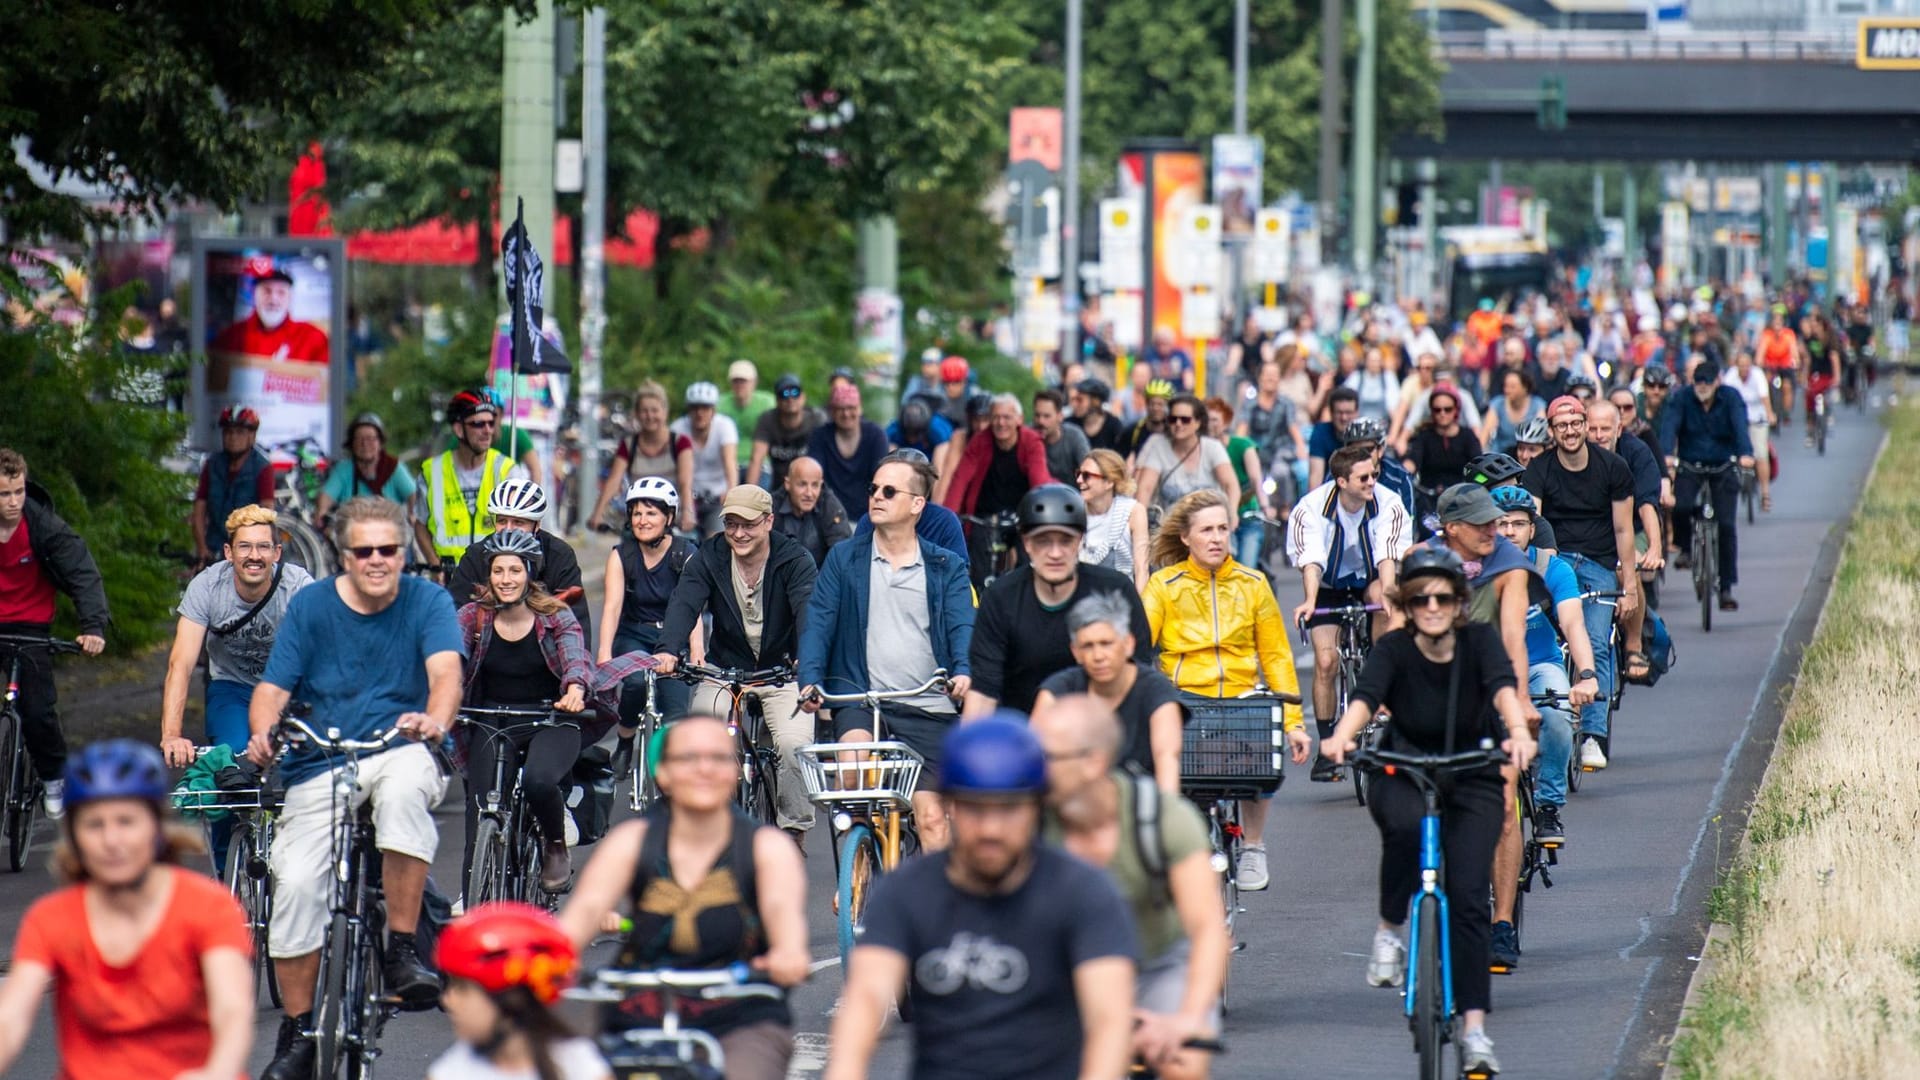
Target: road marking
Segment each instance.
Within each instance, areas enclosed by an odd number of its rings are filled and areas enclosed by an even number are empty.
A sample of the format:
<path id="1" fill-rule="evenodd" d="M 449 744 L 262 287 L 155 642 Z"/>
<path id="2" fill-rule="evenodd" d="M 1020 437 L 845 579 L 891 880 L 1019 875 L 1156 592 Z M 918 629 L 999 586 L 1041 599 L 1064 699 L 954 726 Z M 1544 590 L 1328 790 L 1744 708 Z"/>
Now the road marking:
<path id="1" fill-rule="evenodd" d="M 787 1074 L 788 1080 L 803 1080 L 822 1071 L 827 1062 L 829 1038 L 825 1033 L 799 1032 L 794 1035 L 792 1056 Z"/>

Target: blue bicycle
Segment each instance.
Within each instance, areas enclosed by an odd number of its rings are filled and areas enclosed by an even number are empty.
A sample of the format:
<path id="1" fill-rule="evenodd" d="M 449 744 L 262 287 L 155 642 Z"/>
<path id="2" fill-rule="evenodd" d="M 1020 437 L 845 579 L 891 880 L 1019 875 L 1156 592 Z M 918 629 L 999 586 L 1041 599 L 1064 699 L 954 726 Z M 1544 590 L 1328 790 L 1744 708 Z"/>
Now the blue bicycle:
<path id="1" fill-rule="evenodd" d="M 1354 767 L 1408 777 L 1422 792 L 1426 805 L 1421 827 L 1420 884 L 1410 903 L 1408 953 L 1410 960 L 1404 993 L 1404 1010 L 1412 1032 L 1421 1080 L 1443 1080 L 1445 1044 L 1452 1041 L 1452 1022 L 1456 1014 L 1452 985 L 1451 941 L 1448 931 L 1448 899 L 1444 890 L 1442 827 L 1438 781 L 1439 776 L 1506 763 L 1508 756 L 1488 739 L 1476 749 L 1449 755 L 1404 754 L 1377 748 L 1356 749 L 1348 758 Z M 1454 1075 L 1470 1080 L 1490 1080 L 1494 1073 L 1485 1069 L 1467 1070 L 1462 1061 Z"/>

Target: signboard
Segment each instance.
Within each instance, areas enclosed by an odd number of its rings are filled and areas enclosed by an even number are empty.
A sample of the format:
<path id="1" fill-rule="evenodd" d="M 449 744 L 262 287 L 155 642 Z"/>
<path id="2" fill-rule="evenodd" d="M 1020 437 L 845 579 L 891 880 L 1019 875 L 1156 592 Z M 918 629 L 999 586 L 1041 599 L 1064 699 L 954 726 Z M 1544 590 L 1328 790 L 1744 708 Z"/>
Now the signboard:
<path id="1" fill-rule="evenodd" d="M 1863 17 L 1858 20 L 1856 60 L 1857 68 L 1865 70 L 1920 70 L 1920 19 Z"/>
<path id="2" fill-rule="evenodd" d="M 1183 294 L 1180 312 L 1180 336 L 1190 340 L 1211 340 L 1217 338 L 1221 331 L 1219 295 L 1210 289 L 1189 291 Z"/>
<path id="3" fill-rule="evenodd" d="M 1181 209 L 1173 238 L 1168 277 L 1176 284 L 1187 289 L 1216 286 L 1220 275 L 1222 219 L 1219 207 L 1209 204 L 1192 204 Z"/>
<path id="4" fill-rule="evenodd" d="M 1691 253 L 1691 240 L 1689 208 L 1685 202 L 1670 201 L 1662 204 L 1661 231 L 1662 250 L 1661 261 L 1661 276 L 1664 284 L 1679 285 L 1688 275 Z"/>
<path id="5" fill-rule="evenodd" d="M 1062 324 L 1061 301 L 1057 293 L 1041 291 L 1025 294 L 1021 306 L 1021 349 L 1026 352 L 1052 352 L 1060 347 Z"/>
<path id="6" fill-rule="evenodd" d="M 1143 287 L 1143 260 L 1141 199 L 1133 198 L 1108 198 L 1100 202 L 1099 246 L 1102 283 L 1109 290 L 1136 290 Z"/>
<path id="7" fill-rule="evenodd" d="M 1150 324 L 1144 337 L 1151 337 L 1150 331 L 1164 328 L 1177 332 L 1180 326 L 1181 288 L 1170 274 L 1173 242 L 1181 216 L 1188 207 L 1203 203 L 1205 178 L 1200 153 L 1189 150 L 1157 149 L 1145 155 L 1144 170 L 1151 217 L 1149 236 L 1153 253 L 1148 271 L 1151 279 L 1146 317 Z"/>
<path id="8" fill-rule="evenodd" d="M 1022 160 L 1009 167 L 1005 180 L 1010 201 L 1008 211 L 1009 223 L 1014 234 L 1014 270 L 1022 277 L 1041 276 L 1041 268 L 1050 260 L 1057 275 L 1058 253 L 1054 210 L 1057 204 L 1057 191 L 1055 174 L 1036 161 Z M 1051 238 L 1056 241 L 1051 255 L 1046 249 Z"/>
<path id="9" fill-rule="evenodd" d="M 1243 236 L 1253 233 L 1256 213 L 1262 202 L 1263 139 L 1256 136 L 1218 135 L 1213 138 L 1212 196 L 1223 217 L 1223 231 L 1228 235 Z"/>
<path id="10" fill-rule="evenodd" d="M 1286 209 L 1264 209 L 1257 213 L 1252 242 L 1252 260 L 1253 280 L 1263 284 L 1282 284 L 1288 279 L 1292 230 L 1292 216 Z"/>
<path id="11" fill-rule="evenodd" d="M 1830 296 L 1835 299 L 1856 300 L 1859 294 L 1857 275 L 1859 251 L 1859 229 L 1858 212 L 1852 207 L 1837 205 L 1832 210 L 1830 275 Z"/>
<path id="12" fill-rule="evenodd" d="M 1011 109 L 1009 145 L 1009 165 L 1025 161 L 1037 162 L 1049 172 L 1057 173 L 1062 167 L 1063 128 L 1062 109 L 1049 107 Z"/>
<path id="13" fill-rule="evenodd" d="M 1111 328 L 1113 342 L 1119 349 L 1129 352 L 1139 349 L 1145 344 L 1142 334 L 1144 322 L 1144 309 L 1141 293 L 1133 291 L 1106 294 L 1102 299 L 1102 309 Z"/>
<path id="14" fill-rule="evenodd" d="M 207 364 L 192 367 L 190 441 L 202 450 L 220 447 L 217 417 L 228 406 L 250 407 L 260 415 L 259 443 L 264 448 L 309 437 L 331 450 L 341 437 L 346 400 L 346 263 L 342 239 L 218 239 L 198 238 L 193 251 L 193 342 L 206 350 Z"/>

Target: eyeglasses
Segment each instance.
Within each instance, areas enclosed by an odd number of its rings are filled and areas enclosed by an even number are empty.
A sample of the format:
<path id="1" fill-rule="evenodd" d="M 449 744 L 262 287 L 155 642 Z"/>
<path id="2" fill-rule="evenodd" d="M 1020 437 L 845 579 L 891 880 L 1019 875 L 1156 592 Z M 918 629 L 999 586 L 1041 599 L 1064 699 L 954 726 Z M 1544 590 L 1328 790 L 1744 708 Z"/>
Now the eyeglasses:
<path id="1" fill-rule="evenodd" d="M 665 755 L 662 760 L 669 764 L 680 765 L 703 766 L 718 768 L 728 768 L 736 764 L 736 758 L 733 754 L 717 752 L 695 753 L 690 752 Z"/>
<path id="2" fill-rule="evenodd" d="M 1168 417 L 1169 424 L 1189 424 L 1198 422 L 1198 417 L 1190 415 L 1181 415 L 1175 414 Z"/>
<path id="3" fill-rule="evenodd" d="M 918 496 L 919 493 L 906 489 L 896 487 L 892 485 L 885 485 L 870 483 L 868 486 L 870 497 L 878 497 L 886 501 L 890 501 L 901 495 Z"/>
<path id="4" fill-rule="evenodd" d="M 1435 610 L 1456 607 L 1460 602 L 1460 598 L 1451 591 L 1416 594 L 1408 599 L 1407 606 L 1414 610 L 1422 609 Z"/>
<path id="5" fill-rule="evenodd" d="M 346 549 L 356 558 L 363 561 L 378 557 L 384 559 L 394 558 L 401 550 L 401 544 L 387 544 L 386 545 L 354 546 Z"/>
<path id="6" fill-rule="evenodd" d="M 1098 471 L 1090 470 L 1080 470 L 1075 473 L 1075 479 L 1078 481 L 1088 481 L 1101 480 L 1105 479 L 1104 474 Z"/>
<path id="7" fill-rule="evenodd" d="M 1550 429 L 1556 432 L 1569 432 L 1578 430 L 1586 426 L 1587 421 L 1584 418 L 1550 423 Z"/>
<path id="8" fill-rule="evenodd" d="M 230 544 L 235 553 L 242 555 L 263 554 L 268 554 L 277 549 L 279 545 L 274 542 L 264 542 L 260 543 L 248 542 Z"/>
<path id="9" fill-rule="evenodd" d="M 762 523 L 769 519 L 764 515 L 751 521 L 744 521 L 738 518 L 730 516 L 723 518 L 723 528 L 727 533 L 742 535 L 749 534 Z"/>
<path id="10" fill-rule="evenodd" d="M 1451 416 L 1457 414 L 1458 410 L 1454 407 L 1434 407 L 1429 411 L 1436 416 Z"/>

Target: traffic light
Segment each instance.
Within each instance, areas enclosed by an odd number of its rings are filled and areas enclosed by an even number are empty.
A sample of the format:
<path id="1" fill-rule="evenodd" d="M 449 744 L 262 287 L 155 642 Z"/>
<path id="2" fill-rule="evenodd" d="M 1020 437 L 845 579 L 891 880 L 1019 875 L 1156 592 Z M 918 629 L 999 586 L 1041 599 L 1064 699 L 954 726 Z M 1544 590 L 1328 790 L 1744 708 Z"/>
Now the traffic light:
<path id="1" fill-rule="evenodd" d="M 1537 117 L 1538 126 L 1544 131 L 1562 131 L 1567 127 L 1566 96 L 1564 78 L 1558 74 L 1542 78 Z"/>

